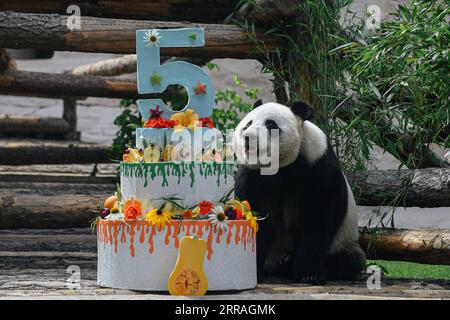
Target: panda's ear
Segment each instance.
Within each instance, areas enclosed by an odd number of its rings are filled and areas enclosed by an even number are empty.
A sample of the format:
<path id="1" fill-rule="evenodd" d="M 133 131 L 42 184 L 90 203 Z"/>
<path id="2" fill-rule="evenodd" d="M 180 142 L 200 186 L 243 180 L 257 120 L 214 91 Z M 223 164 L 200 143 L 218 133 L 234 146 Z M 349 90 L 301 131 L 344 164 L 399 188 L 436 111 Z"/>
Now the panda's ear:
<path id="1" fill-rule="evenodd" d="M 263 104 L 262 99 L 259 99 L 254 103 L 253 108 L 254 109 L 262 105 Z"/>
<path id="2" fill-rule="evenodd" d="M 314 110 L 312 106 L 308 103 L 304 101 L 296 101 L 291 104 L 291 109 L 295 115 L 299 116 L 302 120 L 314 121 Z"/>

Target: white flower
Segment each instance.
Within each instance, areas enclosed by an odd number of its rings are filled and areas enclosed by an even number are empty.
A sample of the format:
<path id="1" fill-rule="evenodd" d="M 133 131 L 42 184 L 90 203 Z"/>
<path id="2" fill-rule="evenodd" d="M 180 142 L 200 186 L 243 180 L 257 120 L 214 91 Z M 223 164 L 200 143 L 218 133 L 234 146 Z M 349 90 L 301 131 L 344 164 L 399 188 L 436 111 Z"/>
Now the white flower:
<path id="1" fill-rule="evenodd" d="M 161 37 L 156 29 L 154 29 L 150 31 L 146 31 L 143 37 L 144 42 L 148 42 L 147 45 L 147 46 L 151 45 L 158 46 L 159 44 L 159 40 L 163 37 Z"/>
<path id="2" fill-rule="evenodd" d="M 217 227 L 222 230 L 226 231 L 228 227 L 228 222 L 227 217 L 225 214 L 224 209 L 222 205 L 217 205 L 212 209 L 212 213 L 208 215 L 208 220 L 211 221 L 212 225 Z"/>

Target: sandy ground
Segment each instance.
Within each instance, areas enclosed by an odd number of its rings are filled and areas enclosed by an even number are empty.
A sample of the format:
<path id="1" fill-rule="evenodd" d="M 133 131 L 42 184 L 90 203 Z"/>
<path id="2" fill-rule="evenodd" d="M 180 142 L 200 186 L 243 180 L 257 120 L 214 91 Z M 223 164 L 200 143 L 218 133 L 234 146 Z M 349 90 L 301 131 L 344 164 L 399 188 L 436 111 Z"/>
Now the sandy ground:
<path id="1" fill-rule="evenodd" d="M 88 98 L 87 100 L 78 102 L 78 128 L 81 132 L 82 141 L 106 144 L 111 143 L 117 129 L 113 123 L 114 119 L 122 110 L 118 107 L 120 99 L 94 98 Z M 270 75 L 260 73 L 261 66 L 258 62 L 251 60 L 220 59 L 212 61 L 219 65 L 219 70 L 209 71 L 216 89 L 222 89 L 228 87 L 233 88 L 242 94 L 242 89 L 235 87 L 232 78 L 233 73 L 238 75 L 242 81 L 252 87 L 258 87 L 263 88 L 260 96 L 265 102 L 274 100 L 270 79 Z M 58 117 L 62 116 L 62 100 L 28 97 L 0 96 L 0 114 L 51 116 Z M 22 70 L 35 71 L 62 72 L 82 64 L 91 63 L 116 56 L 111 54 L 99 54 L 60 52 L 56 52 L 52 59 L 44 60 L 18 60 L 18 68 Z M 400 208 L 396 211 L 395 222 L 396 227 L 413 229 L 426 228 L 450 228 L 450 221 L 449 208 L 409 208 L 405 209 Z M 392 155 L 385 153 L 379 148 L 375 147 L 371 154 L 370 168 L 384 170 L 397 168 L 399 163 Z M 378 207 L 360 207 L 360 225 L 365 225 Z"/>

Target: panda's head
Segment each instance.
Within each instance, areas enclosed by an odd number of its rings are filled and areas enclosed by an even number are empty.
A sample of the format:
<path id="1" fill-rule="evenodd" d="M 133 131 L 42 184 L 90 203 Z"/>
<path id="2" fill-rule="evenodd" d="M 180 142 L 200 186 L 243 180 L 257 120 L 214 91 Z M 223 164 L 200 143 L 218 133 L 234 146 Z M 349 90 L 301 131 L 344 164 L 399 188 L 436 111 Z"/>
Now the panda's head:
<path id="1" fill-rule="evenodd" d="M 249 141 L 260 139 L 261 132 L 265 131 L 264 137 L 270 138 L 272 129 L 278 129 L 279 141 L 279 168 L 284 167 L 293 163 L 301 153 L 310 164 L 322 157 L 326 151 L 327 143 L 324 133 L 316 126 L 312 122 L 314 114 L 313 109 L 310 105 L 303 101 L 292 103 L 291 107 L 272 102 L 263 104 L 259 100 L 255 105 L 253 110 L 250 112 L 241 120 L 236 129 L 233 137 L 235 146 L 237 150 L 241 150 L 241 161 L 246 165 L 252 168 L 258 168 L 262 166 L 260 162 L 249 164 Z M 267 152 L 267 150 L 258 149 L 257 153 Z M 259 142 L 256 147 L 260 148 Z M 268 148 L 270 148 L 270 143 L 268 143 Z"/>

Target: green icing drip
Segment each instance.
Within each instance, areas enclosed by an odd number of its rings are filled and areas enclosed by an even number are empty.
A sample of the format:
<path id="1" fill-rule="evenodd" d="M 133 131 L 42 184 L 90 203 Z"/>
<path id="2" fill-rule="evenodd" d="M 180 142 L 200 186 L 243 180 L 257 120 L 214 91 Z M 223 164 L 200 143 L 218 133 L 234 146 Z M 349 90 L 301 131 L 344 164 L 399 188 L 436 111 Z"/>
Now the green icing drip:
<path id="1" fill-rule="evenodd" d="M 144 164 L 144 187 L 147 187 L 148 183 L 148 170 L 149 166 L 145 166 Z"/>
<path id="2" fill-rule="evenodd" d="M 230 164 L 225 162 L 192 162 L 175 163 L 171 162 L 145 163 L 128 163 L 122 162 L 120 165 L 121 176 L 126 177 L 131 177 L 144 178 L 144 187 L 147 187 L 149 178 L 153 181 L 157 177 L 162 177 L 162 187 L 168 186 L 168 177 L 171 176 L 177 177 L 177 184 L 181 183 L 181 177 L 185 177 L 189 170 L 190 184 L 191 189 L 194 185 L 196 180 L 196 175 L 203 176 L 205 180 L 210 176 L 217 176 L 216 182 L 219 187 L 222 181 L 226 183 L 228 179 L 233 173 L 234 164 Z"/>
<path id="3" fill-rule="evenodd" d="M 194 171 L 195 167 L 195 163 L 193 162 L 192 161 L 189 165 L 191 181 L 190 187 L 192 188 L 195 182 L 195 175 Z"/>

